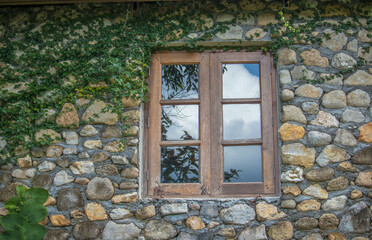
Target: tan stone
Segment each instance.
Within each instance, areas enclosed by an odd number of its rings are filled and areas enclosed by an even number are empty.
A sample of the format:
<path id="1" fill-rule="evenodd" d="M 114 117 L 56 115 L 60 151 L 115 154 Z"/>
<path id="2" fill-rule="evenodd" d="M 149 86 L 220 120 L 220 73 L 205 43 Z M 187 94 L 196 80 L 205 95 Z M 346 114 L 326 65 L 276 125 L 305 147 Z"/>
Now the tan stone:
<path id="1" fill-rule="evenodd" d="M 51 158 L 57 158 L 61 156 L 63 152 L 63 147 L 56 145 L 51 145 L 53 146 L 49 146 L 46 150 L 46 157 Z"/>
<path id="2" fill-rule="evenodd" d="M 342 162 L 337 166 L 337 170 L 344 172 L 356 172 L 356 168 L 352 166 L 349 162 Z"/>
<path id="3" fill-rule="evenodd" d="M 129 128 L 125 130 L 124 135 L 125 136 L 137 136 L 139 131 L 139 127 L 137 126 L 133 126 L 129 127 Z"/>
<path id="4" fill-rule="evenodd" d="M 368 62 L 372 62 L 372 51 L 369 51 L 369 53 L 366 49 L 365 51 L 361 46 L 358 50 L 358 59 L 359 57 L 362 58 Z"/>
<path id="5" fill-rule="evenodd" d="M 296 96 L 305 97 L 309 98 L 318 99 L 322 96 L 323 92 L 323 91 L 321 88 L 313 86 L 314 85 L 308 84 L 304 84 L 297 88 L 295 92 Z"/>
<path id="6" fill-rule="evenodd" d="M 140 118 L 140 112 L 137 110 L 130 110 L 132 111 L 128 111 L 124 113 L 123 114 L 123 122 L 126 124 L 132 125 L 133 124 L 137 124 L 139 122 Z"/>
<path id="7" fill-rule="evenodd" d="M 107 160 L 109 158 L 109 154 L 108 156 L 105 152 L 99 152 L 101 153 L 96 153 L 92 156 L 91 160 L 94 162 L 101 162 Z"/>
<path id="8" fill-rule="evenodd" d="M 22 158 L 18 158 L 17 163 L 20 168 L 27 168 L 32 167 L 32 160 L 30 156 L 28 155 Z"/>
<path id="9" fill-rule="evenodd" d="M 114 153 L 122 151 L 125 149 L 125 145 L 123 144 L 119 141 L 114 141 L 112 142 L 111 142 L 105 145 L 104 149 L 103 150 L 110 152 L 114 152 Z"/>
<path id="10" fill-rule="evenodd" d="M 291 101 L 294 97 L 294 92 L 288 89 L 283 89 L 281 93 L 281 98 L 283 102 Z"/>
<path id="11" fill-rule="evenodd" d="M 293 105 L 285 105 L 287 106 L 283 106 L 282 121 L 285 122 L 290 121 L 294 121 L 304 124 L 308 123 L 305 116 L 301 109 Z"/>
<path id="12" fill-rule="evenodd" d="M 325 213 L 327 214 L 323 214 L 319 219 L 319 227 L 322 229 L 326 230 L 333 229 L 337 229 L 339 222 L 339 221 L 336 215 L 329 213 Z"/>
<path id="13" fill-rule="evenodd" d="M 318 156 L 316 160 L 319 166 L 323 167 L 329 164 L 330 163 L 335 163 L 348 160 L 350 159 L 350 155 L 347 153 L 345 149 L 338 147 L 335 145 L 327 145 Z"/>
<path id="14" fill-rule="evenodd" d="M 8 93 L 18 94 L 19 92 L 27 90 L 27 86 L 25 82 L 20 82 L 16 83 L 8 83 L 3 86 L 0 87 L 0 92 L 7 89 Z"/>
<path id="15" fill-rule="evenodd" d="M 269 228 L 268 233 L 269 237 L 270 237 L 274 240 L 288 240 L 292 239 L 294 232 L 294 230 L 292 224 L 288 221 L 281 221 L 283 222 L 279 222 Z"/>
<path id="16" fill-rule="evenodd" d="M 297 62 L 296 52 L 294 50 L 286 48 L 282 48 L 278 50 L 278 65 L 280 66 L 287 65 L 296 64 Z"/>
<path id="17" fill-rule="evenodd" d="M 115 126 L 108 126 L 104 129 L 106 130 L 102 133 L 102 137 L 105 138 L 120 138 L 122 136 L 122 132 L 120 128 Z"/>
<path id="18" fill-rule="evenodd" d="M 296 209 L 300 212 L 313 211 L 318 211 L 320 209 L 321 205 L 321 203 L 319 201 L 312 199 L 308 200 L 305 200 L 301 202 L 301 203 L 297 205 Z"/>
<path id="19" fill-rule="evenodd" d="M 80 135 L 84 137 L 90 137 L 95 135 L 99 133 L 98 132 L 96 128 L 94 126 L 90 125 L 86 125 L 80 132 Z"/>
<path id="20" fill-rule="evenodd" d="M 350 16 L 350 10 L 342 5 L 341 4 L 337 4 L 333 3 L 331 4 L 327 4 L 329 5 L 324 6 L 323 10 L 321 13 L 322 16 L 325 17 L 343 16 L 345 17 Z"/>
<path id="21" fill-rule="evenodd" d="M 76 210 L 72 210 L 70 213 L 70 215 L 72 218 L 76 218 L 79 219 L 84 218 L 84 213 L 81 211 L 77 209 L 74 209 Z"/>
<path id="22" fill-rule="evenodd" d="M 84 145 L 85 148 L 92 149 L 92 150 L 95 149 L 101 149 L 102 147 L 102 141 L 100 140 L 89 140 L 85 141 L 83 145 Z"/>
<path id="23" fill-rule="evenodd" d="M 72 104 L 68 103 L 66 103 L 63 107 L 60 113 L 57 117 L 56 120 L 57 125 L 65 127 L 68 127 L 75 128 L 79 127 L 79 117 L 76 110 Z"/>
<path id="24" fill-rule="evenodd" d="M 363 187 L 372 188 L 372 171 L 370 170 L 371 171 L 360 172 L 357 177 L 355 183 L 357 185 Z"/>
<path id="25" fill-rule="evenodd" d="M 342 33 L 336 33 L 334 30 L 330 29 L 326 29 L 325 31 L 324 29 L 324 34 L 326 34 L 331 38 L 329 39 L 328 39 L 325 37 L 322 38 L 322 43 L 321 45 L 330 49 L 333 51 L 338 51 L 342 49 L 345 45 L 347 42 L 347 38 L 345 34 L 346 33 L 340 32 Z"/>
<path id="26" fill-rule="evenodd" d="M 257 16 L 257 25 L 260 26 L 266 26 L 270 23 L 274 24 L 278 23 L 278 21 L 275 16 L 274 14 L 268 13 L 262 13 Z"/>
<path id="27" fill-rule="evenodd" d="M 209 223 L 208 223 L 207 227 L 208 229 L 212 229 L 220 225 L 220 223 L 212 221 Z"/>
<path id="28" fill-rule="evenodd" d="M 353 199 L 357 199 L 363 197 L 363 193 L 359 190 L 358 189 L 354 189 L 350 194 L 350 198 Z"/>
<path id="29" fill-rule="evenodd" d="M 126 168 L 122 171 L 121 176 L 121 177 L 131 179 L 137 179 L 139 175 L 139 170 L 137 168 L 133 167 L 131 168 Z"/>
<path id="30" fill-rule="evenodd" d="M 328 192 L 322 188 L 319 184 L 315 184 L 308 187 L 303 190 L 303 194 L 306 195 L 315 197 L 319 199 L 327 199 L 328 197 Z"/>
<path id="31" fill-rule="evenodd" d="M 133 192 L 131 193 L 124 194 L 118 195 L 116 195 L 111 199 L 112 203 L 116 204 L 121 203 L 125 203 L 136 202 L 138 200 L 138 196 L 137 192 Z"/>
<path id="32" fill-rule="evenodd" d="M 296 185 L 292 186 L 286 186 L 282 187 L 283 194 L 290 194 L 294 196 L 298 196 L 302 193 L 301 192 L 300 188 Z"/>
<path id="33" fill-rule="evenodd" d="M 257 40 L 265 37 L 268 34 L 261 28 L 254 28 L 250 30 L 245 34 L 245 35 L 247 39 L 253 40 Z"/>
<path id="34" fill-rule="evenodd" d="M 325 108 L 336 109 L 340 108 L 344 108 L 347 106 L 346 97 L 345 93 L 341 90 L 335 90 L 333 91 L 332 91 L 323 95 L 322 100 L 322 104 Z"/>
<path id="35" fill-rule="evenodd" d="M 35 140 L 38 142 L 40 142 L 45 139 L 46 140 L 50 138 L 51 139 L 51 143 L 53 144 L 61 142 L 62 138 L 62 136 L 58 133 L 53 130 L 49 129 L 42 129 L 35 133 Z"/>
<path id="36" fill-rule="evenodd" d="M 87 215 L 88 219 L 93 221 L 100 220 L 106 220 L 108 217 L 104 208 L 102 204 L 96 203 L 88 203 L 85 207 L 85 214 Z"/>
<path id="37" fill-rule="evenodd" d="M 372 85 L 372 75 L 362 70 L 357 70 L 355 73 L 350 76 L 344 81 L 344 85 L 347 86 L 367 86 Z"/>
<path id="38" fill-rule="evenodd" d="M 322 80 L 323 80 L 325 84 L 340 85 L 344 84 L 343 83 L 343 76 L 341 75 L 339 76 L 335 74 L 322 73 L 320 76 Z"/>
<path id="39" fill-rule="evenodd" d="M 331 114 L 323 111 L 319 111 L 316 118 L 310 122 L 310 124 L 319 126 L 330 127 L 338 127 L 339 123 L 337 119 Z"/>
<path id="40" fill-rule="evenodd" d="M 224 32 L 218 32 L 215 36 L 221 40 L 242 40 L 243 34 L 244 31 L 242 27 L 235 25 L 229 25 L 226 31 Z"/>
<path id="41" fill-rule="evenodd" d="M 315 13 L 314 10 L 309 9 L 307 10 L 300 11 L 299 15 L 299 19 L 310 20 L 311 20 L 315 17 Z"/>
<path id="42" fill-rule="evenodd" d="M 324 57 L 322 57 L 319 50 L 315 49 L 311 49 L 310 51 L 305 51 L 300 54 L 301 58 L 302 58 L 305 65 L 310 66 L 319 66 L 323 68 L 325 68 L 329 66 L 329 63 L 328 58 Z"/>
<path id="43" fill-rule="evenodd" d="M 254 11 L 256 11 L 261 10 L 265 8 L 265 3 L 261 1 L 257 0 L 243 0 L 239 2 L 240 5 L 243 10 Z"/>
<path id="44" fill-rule="evenodd" d="M 70 165 L 70 170 L 75 174 L 85 174 L 89 173 L 94 172 L 94 165 L 92 161 L 77 161 Z"/>
<path id="45" fill-rule="evenodd" d="M 44 226 L 48 224 L 49 222 L 49 217 L 47 216 L 40 222 L 38 223 L 43 226 Z"/>
<path id="46" fill-rule="evenodd" d="M 136 210 L 136 211 L 135 215 L 137 219 L 139 219 L 144 220 L 152 217 L 156 215 L 156 210 L 154 205 L 149 205 L 151 206 L 147 206 L 141 209 Z"/>
<path id="47" fill-rule="evenodd" d="M 358 31 L 357 37 L 360 42 L 370 42 L 372 41 L 372 37 L 369 37 L 370 33 L 369 31 L 365 29 L 362 29 Z"/>
<path id="48" fill-rule="evenodd" d="M 204 223 L 199 216 L 193 216 L 189 217 L 186 221 L 186 226 L 191 229 L 194 230 L 199 230 L 205 228 L 205 224 Z"/>
<path id="49" fill-rule="evenodd" d="M 56 205 L 56 199 L 51 196 L 49 196 L 45 203 L 42 205 L 47 206 L 51 206 Z"/>
<path id="50" fill-rule="evenodd" d="M 330 233 L 328 236 L 328 240 L 347 240 L 347 239 L 344 235 L 343 233 L 338 233 L 332 232 L 334 233 Z"/>
<path id="51" fill-rule="evenodd" d="M 292 143 L 294 144 L 289 144 L 282 146 L 281 151 L 282 158 L 283 164 L 290 165 L 302 166 L 306 168 L 310 168 L 313 167 L 315 160 L 315 149 L 313 148 L 306 148 L 303 144 L 299 143 Z"/>
<path id="52" fill-rule="evenodd" d="M 82 120 L 87 122 L 91 124 L 102 124 L 113 125 L 118 122 L 118 114 L 107 111 L 107 107 L 112 106 L 111 104 L 107 104 L 102 101 L 95 101 L 92 105 L 88 107 L 88 108 L 85 112 L 82 117 Z"/>
<path id="53" fill-rule="evenodd" d="M 342 190 L 346 189 L 349 185 L 349 181 L 343 176 L 340 176 L 336 178 L 329 181 L 326 188 L 328 192 L 329 191 L 335 191 Z"/>
<path id="54" fill-rule="evenodd" d="M 66 216 L 60 215 L 52 215 L 50 216 L 49 217 L 51 222 L 53 226 L 69 226 L 71 223 L 72 222 L 68 219 L 64 217 Z"/>
<path id="55" fill-rule="evenodd" d="M 267 204 L 266 202 L 259 202 L 256 206 L 256 211 L 257 219 L 258 221 L 275 220 L 286 217 L 287 215 L 283 212 L 278 212 L 278 208 L 271 204 Z"/>
<path id="56" fill-rule="evenodd" d="M 87 178 L 76 178 L 74 182 L 81 185 L 86 185 L 91 181 Z"/>
<path id="57" fill-rule="evenodd" d="M 304 137 L 305 133 L 305 129 L 301 126 L 294 125 L 289 123 L 285 123 L 280 127 L 279 131 L 282 141 L 292 141 L 296 140 L 301 139 Z"/>
<path id="58" fill-rule="evenodd" d="M 139 106 L 141 101 L 140 99 L 136 99 L 136 100 L 131 97 L 123 97 L 121 100 L 121 101 L 125 108 L 134 108 Z"/>
<path id="59" fill-rule="evenodd" d="M 370 123 L 365 124 L 362 126 L 358 128 L 359 132 L 359 136 L 358 141 L 361 142 L 372 143 L 372 122 L 368 122 Z"/>

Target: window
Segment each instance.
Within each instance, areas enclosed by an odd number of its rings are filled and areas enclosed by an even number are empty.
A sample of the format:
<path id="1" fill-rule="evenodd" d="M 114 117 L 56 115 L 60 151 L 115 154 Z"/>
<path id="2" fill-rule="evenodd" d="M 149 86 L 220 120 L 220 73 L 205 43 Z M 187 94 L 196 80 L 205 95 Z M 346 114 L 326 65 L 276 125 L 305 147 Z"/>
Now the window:
<path id="1" fill-rule="evenodd" d="M 150 197 L 224 197 L 270 195 L 278 193 L 277 133 L 276 110 L 276 91 L 271 56 L 260 52 L 225 52 L 211 53 L 165 52 L 154 54 L 149 78 L 150 100 L 146 107 L 146 127 L 145 180 L 146 195 Z"/>

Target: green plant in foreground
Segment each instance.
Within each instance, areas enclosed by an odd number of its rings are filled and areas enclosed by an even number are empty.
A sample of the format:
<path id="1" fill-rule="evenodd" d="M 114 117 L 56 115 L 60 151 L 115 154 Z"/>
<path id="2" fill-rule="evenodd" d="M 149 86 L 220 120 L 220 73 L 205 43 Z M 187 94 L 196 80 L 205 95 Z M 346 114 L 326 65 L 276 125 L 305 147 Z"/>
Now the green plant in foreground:
<path id="1" fill-rule="evenodd" d="M 47 190 L 40 188 L 31 188 L 29 189 L 22 185 L 16 187 L 17 196 L 11 198 L 6 202 L 5 207 L 8 211 L 8 214 L 0 218 L 0 224 L 5 231 L 0 236 L 0 240 L 42 240 L 46 232 L 45 227 L 39 224 L 47 215 L 47 209 L 43 204 L 45 203 L 49 195 Z"/>

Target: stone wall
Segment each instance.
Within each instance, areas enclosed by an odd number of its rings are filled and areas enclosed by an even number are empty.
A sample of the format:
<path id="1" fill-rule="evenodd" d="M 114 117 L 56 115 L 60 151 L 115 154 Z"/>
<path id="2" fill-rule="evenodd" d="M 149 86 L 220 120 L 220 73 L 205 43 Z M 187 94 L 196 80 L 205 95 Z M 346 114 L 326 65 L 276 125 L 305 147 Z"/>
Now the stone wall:
<path id="1" fill-rule="evenodd" d="M 208 200 L 192 199 L 147 199 L 142 197 L 139 177 L 143 168 L 140 155 L 141 112 L 143 108 L 139 101 L 123 98 L 125 121 L 113 113 L 100 111 L 110 103 L 80 100 L 74 105 L 67 103 L 56 118 L 57 125 L 70 126 L 74 124 L 79 127 L 58 132 L 48 129 L 39 131 L 35 136 L 50 135 L 54 141 L 52 145 L 34 149 L 25 156 L 10 164 L 1 166 L 0 177 L 0 207 L 4 206 L 4 202 L 15 193 L 15 185 L 22 184 L 31 187 L 43 187 L 49 191 L 50 197 L 47 202 L 48 216 L 43 223 L 49 229 L 45 239 L 106 239 L 237 239 L 241 240 L 266 239 L 282 240 L 289 239 L 315 240 L 322 239 L 342 239 L 363 240 L 372 239 L 371 223 L 372 187 L 372 109 L 371 105 L 372 85 L 372 52 L 364 53 L 363 48 L 371 45 L 372 39 L 370 30 L 371 16 L 358 17 L 357 27 L 334 30 L 340 22 L 352 21 L 357 4 L 343 6 L 344 1 L 305 1 L 309 8 L 303 9 L 295 3 L 291 5 L 287 19 L 297 16 L 294 27 L 305 25 L 315 10 L 311 7 L 322 7 L 325 20 L 310 34 L 324 39 L 322 44 L 300 40 L 290 48 L 282 48 L 277 52 L 278 58 L 276 69 L 280 99 L 279 140 L 281 174 L 280 178 L 281 194 L 270 198 Z M 225 11 L 217 12 L 209 21 L 220 22 L 229 21 L 242 13 L 250 13 L 235 26 L 231 26 L 225 33 L 218 33 L 211 42 L 227 41 L 259 44 L 270 40 L 273 35 L 267 32 L 267 23 L 280 21 L 274 18 L 282 3 L 265 1 L 242 1 L 229 4 Z M 34 7 L 32 11 L 35 16 L 45 11 L 56 15 L 61 6 Z M 126 148 L 120 141 L 122 124 L 129 124 L 130 128 L 125 132 Z M 9 24 L 24 16 L 24 9 L 18 8 L 19 13 Z M 358 57 L 366 58 L 367 64 L 357 65 Z M 8 25 L 0 26 L 0 31 L 6 31 Z M 61 14 L 66 14 L 68 7 L 64 6 Z M 345 71 L 356 64 L 356 69 Z M 4 208 L 0 208 L 0 214 L 4 214 Z M 100 7 L 109 8 L 109 4 Z"/>

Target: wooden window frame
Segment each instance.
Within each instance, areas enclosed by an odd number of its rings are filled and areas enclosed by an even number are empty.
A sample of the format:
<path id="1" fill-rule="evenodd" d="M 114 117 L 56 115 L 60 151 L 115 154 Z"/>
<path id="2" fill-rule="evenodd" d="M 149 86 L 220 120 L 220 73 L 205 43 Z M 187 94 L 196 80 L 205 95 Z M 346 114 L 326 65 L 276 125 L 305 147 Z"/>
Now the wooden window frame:
<path id="1" fill-rule="evenodd" d="M 279 195 L 277 139 L 277 99 L 275 77 L 271 54 L 260 52 L 237 52 L 233 51 L 221 52 L 206 51 L 201 53 L 175 52 L 161 52 L 153 54 L 148 82 L 150 91 L 149 96 L 150 100 L 145 106 L 145 142 L 144 163 L 145 167 L 144 178 L 144 193 L 146 197 L 155 198 L 219 198 L 269 196 Z M 253 145 L 262 145 L 262 182 L 252 183 L 223 183 L 223 146 L 230 146 Z M 160 177 L 161 171 L 160 147 L 167 146 L 180 146 L 199 145 L 199 177 L 200 183 L 161 183 Z M 261 139 L 243 140 L 222 140 L 222 104 L 242 104 L 244 103 L 261 103 Z M 199 140 L 175 141 L 161 141 L 161 106 L 170 104 L 199 104 Z M 260 98 L 252 99 L 222 99 L 222 64 L 232 64 L 235 63 L 260 63 Z M 199 64 L 199 99 L 183 99 L 167 100 L 161 99 L 161 66 L 170 64 Z"/>

